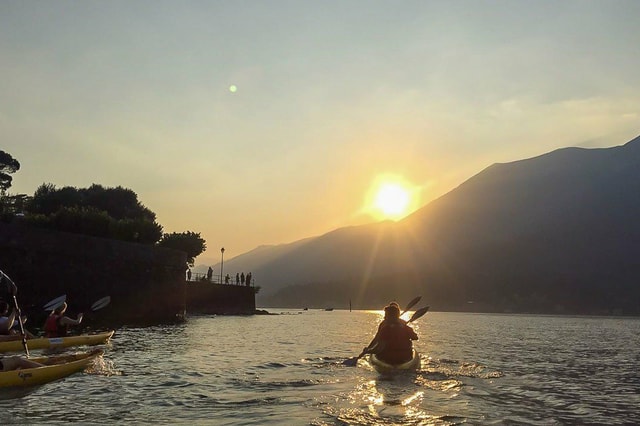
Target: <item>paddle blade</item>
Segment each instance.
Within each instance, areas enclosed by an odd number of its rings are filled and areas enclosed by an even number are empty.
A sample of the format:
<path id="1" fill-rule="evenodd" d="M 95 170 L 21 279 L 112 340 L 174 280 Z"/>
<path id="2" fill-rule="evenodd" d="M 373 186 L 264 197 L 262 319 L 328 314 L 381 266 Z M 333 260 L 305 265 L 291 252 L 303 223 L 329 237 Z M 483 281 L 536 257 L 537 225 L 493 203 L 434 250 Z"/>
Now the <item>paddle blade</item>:
<path id="1" fill-rule="evenodd" d="M 412 322 L 418 319 L 424 315 L 429 310 L 429 306 L 426 306 L 416 311 L 412 316 L 408 322 Z"/>
<path id="2" fill-rule="evenodd" d="M 414 306 L 421 300 L 421 296 L 419 296 L 415 298 L 408 303 L 403 312 L 404 313 L 408 311 Z"/>
<path id="3" fill-rule="evenodd" d="M 44 305 L 44 309 L 48 311 L 52 311 L 63 304 L 66 300 L 66 295 L 62 295 L 50 301 L 46 304 Z"/>
<path id="4" fill-rule="evenodd" d="M 109 304 L 111 300 L 110 296 L 106 296 L 93 303 L 92 307 L 91 305 L 91 310 L 94 311 L 98 310 L 103 308 Z"/>
<path id="5" fill-rule="evenodd" d="M 355 367 L 360 357 L 351 357 L 353 358 L 349 358 L 344 361 L 343 360 L 343 365 L 351 367 Z"/>

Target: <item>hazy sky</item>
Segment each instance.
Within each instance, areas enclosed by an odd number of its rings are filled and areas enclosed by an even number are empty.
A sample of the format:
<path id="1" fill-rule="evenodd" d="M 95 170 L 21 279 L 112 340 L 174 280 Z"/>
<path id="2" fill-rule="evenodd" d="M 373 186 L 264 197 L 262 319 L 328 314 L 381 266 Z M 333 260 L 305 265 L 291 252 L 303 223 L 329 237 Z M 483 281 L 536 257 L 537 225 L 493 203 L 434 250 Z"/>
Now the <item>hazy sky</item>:
<path id="1" fill-rule="evenodd" d="M 372 185 L 385 175 L 401 179 L 412 190 L 414 210 L 445 193 L 493 163 L 518 160 L 568 146 L 602 147 L 620 145 L 640 134 L 640 0 L 518 1 L 332 1 L 157 1 L 4 1 L 0 2 L 0 147 L 22 163 L 10 192 L 32 194 L 41 183 L 87 187 L 93 183 L 131 188 L 156 215 L 165 232 L 199 231 L 209 247 L 196 263 L 217 263 L 222 245 L 227 259 L 264 244 L 278 244 L 318 235 L 340 227 L 379 220 L 368 212 Z"/>

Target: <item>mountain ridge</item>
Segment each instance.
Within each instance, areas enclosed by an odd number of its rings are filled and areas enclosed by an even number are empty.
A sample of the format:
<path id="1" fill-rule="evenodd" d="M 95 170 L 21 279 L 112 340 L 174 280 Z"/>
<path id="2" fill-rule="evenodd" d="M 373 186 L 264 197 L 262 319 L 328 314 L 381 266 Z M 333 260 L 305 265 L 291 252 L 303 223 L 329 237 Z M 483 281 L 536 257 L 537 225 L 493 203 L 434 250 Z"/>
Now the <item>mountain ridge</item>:
<path id="1" fill-rule="evenodd" d="M 378 307 L 389 298 L 411 298 L 418 294 L 429 295 L 433 309 L 559 313 L 583 313 L 640 312 L 639 304 L 628 299 L 638 295 L 637 281 L 640 277 L 640 267 L 635 266 L 634 258 L 640 253 L 640 225 L 636 219 L 640 213 L 640 136 L 622 145 L 608 148 L 561 148 L 538 156 L 506 163 L 492 164 L 457 187 L 398 222 L 384 222 L 337 229 L 322 235 L 239 256 L 225 263 L 225 268 L 251 270 L 261 288 L 257 302 L 263 306 L 347 306 L 351 300 L 355 307 Z"/>

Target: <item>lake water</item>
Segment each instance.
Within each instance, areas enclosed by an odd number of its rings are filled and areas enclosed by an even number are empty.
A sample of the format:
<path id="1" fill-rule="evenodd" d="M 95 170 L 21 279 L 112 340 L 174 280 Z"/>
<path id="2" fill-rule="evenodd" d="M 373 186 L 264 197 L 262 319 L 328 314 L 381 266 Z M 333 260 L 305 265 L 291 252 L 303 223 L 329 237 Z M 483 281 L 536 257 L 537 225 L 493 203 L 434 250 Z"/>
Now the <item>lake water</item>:
<path id="1" fill-rule="evenodd" d="M 191 317 L 186 324 L 145 328 L 127 328 L 118 330 L 101 363 L 89 373 L 78 374 L 54 384 L 50 384 L 21 399 L 0 402 L 0 424 L 45 424 L 75 422 L 88 424 L 325 425 L 586 424 L 640 424 L 640 319 L 471 314 L 430 312 L 413 324 L 421 338 L 415 345 L 422 355 L 422 368 L 417 372 L 386 378 L 379 375 L 363 360 L 356 368 L 343 366 L 344 359 L 357 355 L 369 341 L 381 317 L 379 312 L 353 311 L 302 311 L 267 309 L 281 315 L 238 317 Z"/>

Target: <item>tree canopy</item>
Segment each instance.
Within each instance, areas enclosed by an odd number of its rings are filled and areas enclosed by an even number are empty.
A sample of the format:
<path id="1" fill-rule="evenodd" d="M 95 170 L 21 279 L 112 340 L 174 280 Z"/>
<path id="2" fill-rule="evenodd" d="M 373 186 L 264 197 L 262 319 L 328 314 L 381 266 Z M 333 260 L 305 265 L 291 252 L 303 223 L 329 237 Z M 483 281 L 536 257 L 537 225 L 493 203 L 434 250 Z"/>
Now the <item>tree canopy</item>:
<path id="1" fill-rule="evenodd" d="M 25 210 L 26 214 L 25 221 L 34 225 L 64 231 L 146 244 L 155 244 L 162 236 L 162 226 L 156 222 L 154 213 L 139 202 L 136 194 L 132 190 L 120 187 L 110 188 L 95 184 L 87 188 L 77 188 L 68 186 L 57 189 L 54 184 L 46 183 L 39 187 L 27 204 Z"/>
<path id="2" fill-rule="evenodd" d="M 54 184 L 44 183 L 36 190 L 29 206 L 29 212 L 36 214 L 52 215 L 64 207 L 91 208 L 106 212 L 109 216 L 117 220 L 144 220 L 155 221 L 156 214 L 140 203 L 135 192 L 120 186 L 112 188 L 106 188 L 95 183 L 88 188 L 77 188 L 68 186 L 57 189 Z"/>
<path id="3" fill-rule="evenodd" d="M 185 252 L 188 264 L 193 265 L 194 259 L 206 250 L 206 243 L 199 233 L 189 231 L 180 233 L 163 234 L 163 228 L 156 220 L 156 214 L 141 203 L 133 190 L 121 186 L 110 187 L 94 184 L 87 188 L 79 188 L 68 186 L 57 188 L 54 184 L 44 183 L 38 187 L 32 197 L 22 194 L 13 196 L 5 195 L 5 191 L 11 186 L 12 178 L 9 174 L 16 172 L 20 167 L 19 162 L 6 152 L 0 150 L 0 219 L 9 221 L 18 212 L 24 212 L 23 223 L 34 226 L 63 231 L 145 244 L 152 244 Z"/>
<path id="4" fill-rule="evenodd" d="M 187 232 L 177 233 L 172 233 L 164 234 L 162 238 L 158 243 L 158 246 L 182 251 L 187 254 L 187 263 L 191 266 L 193 266 L 196 257 L 206 250 L 206 243 L 199 233 L 188 231 Z"/>
<path id="5" fill-rule="evenodd" d="M 0 150 L 0 193 L 4 194 L 7 189 L 11 187 L 12 181 L 12 176 L 9 175 L 14 173 L 20 169 L 20 163 L 9 154 L 4 151 Z"/>

